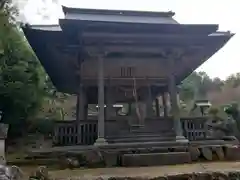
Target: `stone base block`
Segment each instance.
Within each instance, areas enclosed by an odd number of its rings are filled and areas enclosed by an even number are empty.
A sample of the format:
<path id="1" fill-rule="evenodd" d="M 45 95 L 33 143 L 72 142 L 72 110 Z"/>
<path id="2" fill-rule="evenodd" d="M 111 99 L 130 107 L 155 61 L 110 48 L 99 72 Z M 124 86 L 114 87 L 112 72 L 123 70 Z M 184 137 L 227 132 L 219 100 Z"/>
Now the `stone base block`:
<path id="1" fill-rule="evenodd" d="M 103 151 L 102 153 L 104 161 L 106 166 L 109 167 L 117 166 L 118 164 L 118 157 L 119 157 L 117 152 L 115 152 Z"/>
<path id="2" fill-rule="evenodd" d="M 188 143 L 190 141 L 187 139 L 183 136 L 176 136 L 176 142 Z"/>
<path id="3" fill-rule="evenodd" d="M 147 166 L 166 165 L 172 165 L 185 163 L 189 163 L 191 162 L 191 158 L 189 153 L 187 152 L 170 152 L 166 153 L 158 153 L 140 154 L 126 154 L 122 155 L 122 165 L 125 166 Z"/>
<path id="4" fill-rule="evenodd" d="M 232 161 L 240 160 L 240 147 L 236 146 L 227 146 L 226 149 L 225 154 L 226 160 L 231 160 L 229 161 L 234 160 Z"/>
<path id="5" fill-rule="evenodd" d="M 106 138 L 98 138 L 94 144 L 96 146 L 104 146 L 108 144 L 106 140 L 104 139 Z"/>

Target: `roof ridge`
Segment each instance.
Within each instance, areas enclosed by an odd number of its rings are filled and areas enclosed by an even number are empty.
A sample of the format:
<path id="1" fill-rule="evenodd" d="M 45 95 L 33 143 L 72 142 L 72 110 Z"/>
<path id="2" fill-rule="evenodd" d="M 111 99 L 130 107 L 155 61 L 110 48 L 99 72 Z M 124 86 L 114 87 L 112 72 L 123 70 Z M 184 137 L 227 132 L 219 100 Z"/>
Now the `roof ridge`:
<path id="1" fill-rule="evenodd" d="M 72 7 L 62 6 L 62 7 L 64 14 L 69 13 L 76 13 L 93 14 L 98 14 L 115 15 L 122 15 L 137 16 L 141 16 L 166 17 L 172 17 L 176 14 L 174 12 L 170 11 L 164 11 L 166 12 L 160 11 L 149 11 L 131 10 L 122 10 L 104 9 L 98 9 L 80 8 L 76 8 Z"/>

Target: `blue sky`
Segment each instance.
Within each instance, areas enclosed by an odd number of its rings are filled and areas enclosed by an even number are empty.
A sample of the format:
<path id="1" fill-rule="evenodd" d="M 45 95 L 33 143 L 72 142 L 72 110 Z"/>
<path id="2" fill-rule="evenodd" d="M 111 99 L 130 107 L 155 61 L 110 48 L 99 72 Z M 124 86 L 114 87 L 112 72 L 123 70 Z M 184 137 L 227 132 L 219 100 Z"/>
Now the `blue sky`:
<path id="1" fill-rule="evenodd" d="M 240 8 L 240 0 L 140 0 L 123 0 L 119 1 L 113 0 L 51 0 L 28 0 L 22 8 L 25 18 L 30 24 L 55 24 L 58 22 L 58 18 L 63 16 L 61 9 L 61 5 L 73 7 L 87 8 L 110 9 L 135 10 L 160 11 L 174 11 L 176 14 L 174 18 L 179 22 L 185 24 L 219 24 L 219 30 L 230 31 L 237 34 L 227 43 L 228 44 L 213 56 L 198 69 L 207 72 L 212 77 L 218 77 L 224 79 L 230 74 L 240 72 Z M 49 18 L 44 18 L 45 15 Z"/>

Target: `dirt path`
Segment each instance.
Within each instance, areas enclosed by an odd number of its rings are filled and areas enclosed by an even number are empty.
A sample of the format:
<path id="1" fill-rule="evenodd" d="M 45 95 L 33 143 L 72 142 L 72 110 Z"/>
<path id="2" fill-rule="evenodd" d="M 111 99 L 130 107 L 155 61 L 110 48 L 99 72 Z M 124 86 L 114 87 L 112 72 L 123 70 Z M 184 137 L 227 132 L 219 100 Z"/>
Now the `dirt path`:
<path id="1" fill-rule="evenodd" d="M 88 179 L 101 176 L 102 177 L 135 177 L 139 176 L 144 177 L 156 177 L 167 174 L 189 173 L 194 172 L 218 171 L 240 171 L 240 162 L 220 162 L 216 163 L 198 163 L 194 164 L 176 165 L 171 166 L 149 167 L 127 168 L 120 167 L 114 168 L 109 168 L 89 169 L 67 170 L 50 171 L 51 176 L 55 178 L 76 177 L 84 177 Z"/>

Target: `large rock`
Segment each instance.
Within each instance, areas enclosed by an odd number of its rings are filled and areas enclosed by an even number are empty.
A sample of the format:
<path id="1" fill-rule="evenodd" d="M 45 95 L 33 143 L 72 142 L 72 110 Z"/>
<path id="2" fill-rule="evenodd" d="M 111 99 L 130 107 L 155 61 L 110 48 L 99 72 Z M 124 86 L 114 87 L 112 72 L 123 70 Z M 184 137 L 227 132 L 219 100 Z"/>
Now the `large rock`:
<path id="1" fill-rule="evenodd" d="M 189 174 L 184 174 L 170 175 L 167 176 L 167 180 L 189 180 L 193 178 L 193 174 L 191 173 L 187 173 Z"/>
<path id="2" fill-rule="evenodd" d="M 104 160 L 106 166 L 108 167 L 117 166 L 118 164 L 118 160 L 119 156 L 117 152 L 105 151 L 102 152 L 102 153 Z"/>
<path id="3" fill-rule="evenodd" d="M 59 163 L 61 169 L 70 169 L 79 168 L 80 166 L 79 159 L 78 159 L 75 157 L 63 157 L 65 158 L 61 158 L 60 163 L 60 165 Z"/>
<path id="4" fill-rule="evenodd" d="M 197 161 L 198 160 L 201 153 L 198 147 L 189 147 L 189 149 L 188 149 L 191 156 L 191 160 L 193 161 Z"/>
<path id="5" fill-rule="evenodd" d="M 90 150 L 88 151 L 82 153 L 82 154 L 87 164 L 88 165 L 92 166 L 97 165 L 103 163 L 104 159 L 103 161 L 103 157 L 100 151 L 96 150 Z"/>
<path id="6" fill-rule="evenodd" d="M 214 153 L 216 153 L 217 156 L 219 160 L 224 160 L 225 158 L 224 152 L 222 147 L 213 147 L 212 149 Z"/>
<path id="7" fill-rule="evenodd" d="M 228 180 L 228 173 L 216 172 L 211 173 L 212 175 L 212 179 L 221 180 Z"/>
<path id="8" fill-rule="evenodd" d="M 46 167 L 44 166 L 39 166 L 33 173 L 32 171 L 31 177 L 30 175 L 29 180 L 51 180 L 49 173 Z"/>
<path id="9" fill-rule="evenodd" d="M 193 173 L 192 179 L 195 180 L 212 180 L 212 174 L 209 172 L 210 173 L 206 172 L 199 172 L 197 173 Z"/>
<path id="10" fill-rule="evenodd" d="M 19 167 L 15 166 L 10 166 L 0 165 L 0 180 L 22 180 L 23 178 L 23 173 Z"/>
<path id="11" fill-rule="evenodd" d="M 213 159 L 213 154 L 211 148 L 207 147 L 202 147 L 201 150 L 201 152 L 203 156 L 206 160 L 212 161 Z"/>
<path id="12" fill-rule="evenodd" d="M 239 171 L 237 172 L 232 172 L 228 173 L 228 180 L 239 180 L 240 178 L 240 172 Z"/>

